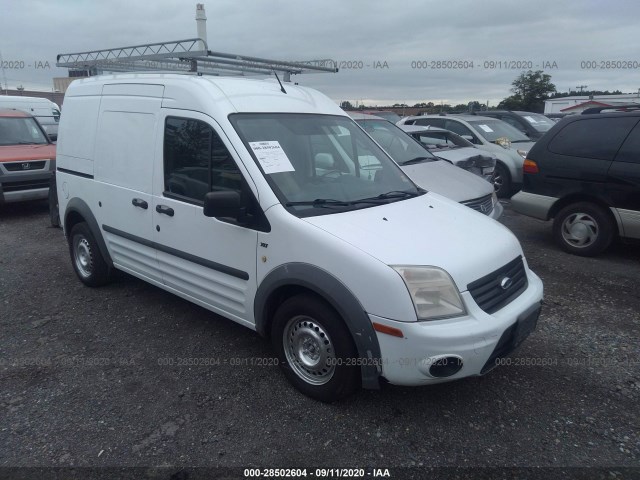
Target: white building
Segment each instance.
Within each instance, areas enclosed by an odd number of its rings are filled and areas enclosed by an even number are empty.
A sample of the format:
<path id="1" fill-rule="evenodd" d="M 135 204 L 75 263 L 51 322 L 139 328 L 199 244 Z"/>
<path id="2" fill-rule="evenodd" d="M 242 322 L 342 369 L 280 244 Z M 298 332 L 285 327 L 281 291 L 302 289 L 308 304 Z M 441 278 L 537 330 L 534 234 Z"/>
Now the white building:
<path id="1" fill-rule="evenodd" d="M 637 94 L 632 94 L 579 96 L 572 96 L 545 100 L 544 114 L 553 113 L 580 113 L 587 108 L 591 107 L 606 106 L 613 106 L 634 103 L 640 103 L 640 90 Z"/>

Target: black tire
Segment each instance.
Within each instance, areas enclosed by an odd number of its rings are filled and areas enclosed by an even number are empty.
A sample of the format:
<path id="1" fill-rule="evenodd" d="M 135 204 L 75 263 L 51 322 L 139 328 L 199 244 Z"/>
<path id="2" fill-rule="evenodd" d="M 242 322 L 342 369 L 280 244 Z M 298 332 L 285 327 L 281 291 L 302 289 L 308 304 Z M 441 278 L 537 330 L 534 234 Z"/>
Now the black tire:
<path id="1" fill-rule="evenodd" d="M 57 187 L 56 183 L 55 176 L 53 176 L 50 182 L 49 191 L 49 208 L 50 222 L 52 227 L 60 227 L 61 223 L 60 222 L 59 209 L 57 191 Z"/>
<path id="2" fill-rule="evenodd" d="M 495 166 L 493 181 L 495 191 L 497 196 L 501 198 L 509 197 L 512 192 L 512 181 L 510 173 L 508 169 L 503 163 L 497 162 Z"/>
<path id="3" fill-rule="evenodd" d="M 75 271 L 80 280 L 87 286 L 96 287 L 104 285 L 110 281 L 111 275 L 110 269 L 102 255 L 95 239 L 88 226 L 84 221 L 73 226 L 69 235 L 69 248 L 72 264 Z"/>
<path id="4" fill-rule="evenodd" d="M 285 301 L 278 309 L 274 317 L 271 334 L 273 346 L 279 360 L 279 364 L 288 380 L 300 391 L 311 398 L 324 402 L 333 402 L 349 396 L 360 387 L 360 368 L 357 361 L 357 351 L 350 333 L 340 316 L 326 303 L 312 294 L 300 294 Z"/>
<path id="5" fill-rule="evenodd" d="M 554 217 L 553 230 L 554 238 L 561 248 L 569 253 L 582 256 L 594 256 L 606 250 L 613 240 L 614 234 L 614 222 L 606 209 L 596 204 L 588 202 L 578 202 L 565 207 Z"/>

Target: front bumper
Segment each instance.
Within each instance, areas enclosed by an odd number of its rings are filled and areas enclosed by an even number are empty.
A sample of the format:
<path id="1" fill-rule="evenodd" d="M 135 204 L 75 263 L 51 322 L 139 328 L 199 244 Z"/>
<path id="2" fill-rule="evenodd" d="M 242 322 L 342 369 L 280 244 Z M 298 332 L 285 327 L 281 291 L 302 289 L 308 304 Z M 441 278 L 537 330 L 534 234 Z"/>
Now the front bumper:
<path id="1" fill-rule="evenodd" d="M 49 186 L 51 176 L 55 167 L 55 162 L 51 160 L 46 160 L 43 167 L 38 169 L 22 171 L 10 170 L 0 163 L 0 204 L 43 199 L 48 198 Z"/>
<path id="2" fill-rule="evenodd" d="M 439 383 L 487 373 L 495 364 L 496 359 L 506 355 L 519 346 L 535 326 L 539 314 L 543 291 L 542 281 L 533 272 L 527 269 L 528 288 L 513 301 L 498 311 L 490 315 L 479 308 L 468 291 L 461 294 L 468 311 L 467 316 L 453 319 L 421 322 L 400 322 L 369 314 L 371 321 L 401 330 L 405 335 L 401 338 L 376 332 L 381 350 L 380 368 L 382 376 L 390 383 L 398 385 L 415 386 Z M 444 358 L 459 358 L 462 366 L 455 374 L 444 378 L 433 376 L 430 372 L 431 366 Z"/>

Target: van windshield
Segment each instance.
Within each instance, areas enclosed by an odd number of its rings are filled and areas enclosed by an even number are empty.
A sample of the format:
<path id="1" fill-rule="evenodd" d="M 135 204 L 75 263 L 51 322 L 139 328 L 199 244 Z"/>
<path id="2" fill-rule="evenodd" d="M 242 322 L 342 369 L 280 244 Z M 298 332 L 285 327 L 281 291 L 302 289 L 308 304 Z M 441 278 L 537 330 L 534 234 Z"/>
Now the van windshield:
<path id="1" fill-rule="evenodd" d="M 0 146 L 17 145 L 49 144 L 49 142 L 36 122 L 36 120 L 30 117 L 0 117 Z"/>
<path id="2" fill-rule="evenodd" d="M 328 115 L 281 113 L 262 114 L 234 114 L 229 117 L 231 122 L 264 174 L 279 200 L 290 211 L 299 216 L 311 216 L 369 207 L 421 195 L 424 191 L 415 185 L 387 155 L 348 117 Z"/>

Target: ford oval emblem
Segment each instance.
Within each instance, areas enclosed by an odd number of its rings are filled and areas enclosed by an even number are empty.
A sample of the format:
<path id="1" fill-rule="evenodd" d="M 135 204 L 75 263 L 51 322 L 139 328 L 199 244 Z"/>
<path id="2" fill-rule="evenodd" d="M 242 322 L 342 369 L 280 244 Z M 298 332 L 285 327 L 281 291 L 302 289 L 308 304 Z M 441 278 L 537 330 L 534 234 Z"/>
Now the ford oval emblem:
<path id="1" fill-rule="evenodd" d="M 500 285 L 500 287 L 504 290 L 505 290 L 509 289 L 512 285 L 513 284 L 513 280 L 509 277 L 505 277 L 501 280 Z"/>

